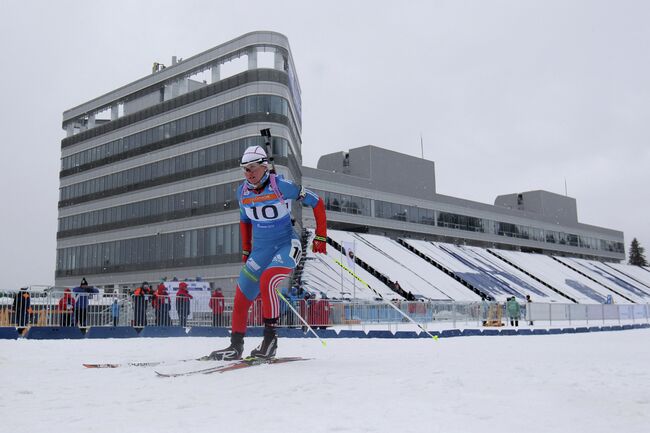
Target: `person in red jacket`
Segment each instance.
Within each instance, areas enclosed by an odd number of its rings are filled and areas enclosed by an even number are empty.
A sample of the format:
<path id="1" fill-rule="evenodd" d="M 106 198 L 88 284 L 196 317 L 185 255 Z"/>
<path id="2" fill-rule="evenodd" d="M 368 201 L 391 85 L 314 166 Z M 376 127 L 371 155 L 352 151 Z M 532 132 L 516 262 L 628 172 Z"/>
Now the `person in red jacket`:
<path id="1" fill-rule="evenodd" d="M 64 291 L 63 297 L 59 300 L 58 305 L 59 314 L 60 320 L 60 326 L 73 326 L 74 309 L 75 305 L 75 300 L 70 289 L 66 288 Z"/>
<path id="2" fill-rule="evenodd" d="M 213 313 L 212 318 L 212 327 L 220 326 L 224 326 L 223 319 L 223 313 L 225 305 L 224 298 L 221 288 L 218 287 L 212 292 L 209 304 L 209 306 Z"/>
<path id="3" fill-rule="evenodd" d="M 190 313 L 190 300 L 194 298 L 187 290 L 188 285 L 184 282 L 180 282 L 178 290 L 176 296 L 176 307 L 179 319 L 180 326 L 185 327 L 187 326 L 187 320 Z"/>
<path id="4" fill-rule="evenodd" d="M 158 285 L 156 292 L 154 292 L 152 302 L 155 312 L 156 322 L 156 326 L 170 326 L 171 322 L 170 318 L 169 313 L 171 306 L 171 300 L 169 295 L 164 284 L 162 283 Z"/>

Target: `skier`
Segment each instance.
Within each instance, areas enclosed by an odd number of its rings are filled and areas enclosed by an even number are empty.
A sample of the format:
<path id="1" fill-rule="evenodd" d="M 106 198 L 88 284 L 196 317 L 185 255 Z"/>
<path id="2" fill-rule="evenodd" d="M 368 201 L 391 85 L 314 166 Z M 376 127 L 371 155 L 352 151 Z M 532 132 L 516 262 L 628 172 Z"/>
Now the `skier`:
<path id="1" fill-rule="evenodd" d="M 311 250 L 316 253 L 326 253 L 326 218 L 324 201 L 314 193 L 280 176 L 276 176 L 269 168 L 269 158 L 261 146 L 250 146 L 245 150 L 240 164 L 244 171 L 245 180 L 238 189 L 240 213 L 240 228 L 243 252 L 242 261 L 245 263 L 241 270 L 236 289 L 233 309 L 231 343 L 228 348 L 212 352 L 207 358 L 219 360 L 233 360 L 241 358 L 244 348 L 244 337 L 246 332 L 248 311 L 252 303 L 261 291 L 264 325 L 264 337 L 262 343 L 250 353 L 252 357 L 267 358 L 274 357 L 277 349 L 277 339 L 276 328 L 280 313 L 279 300 L 276 290 L 282 280 L 289 276 L 299 261 L 302 251 L 300 239 L 293 229 L 291 218 L 291 202 L 295 200 L 313 208 L 316 225 L 315 236 Z"/>

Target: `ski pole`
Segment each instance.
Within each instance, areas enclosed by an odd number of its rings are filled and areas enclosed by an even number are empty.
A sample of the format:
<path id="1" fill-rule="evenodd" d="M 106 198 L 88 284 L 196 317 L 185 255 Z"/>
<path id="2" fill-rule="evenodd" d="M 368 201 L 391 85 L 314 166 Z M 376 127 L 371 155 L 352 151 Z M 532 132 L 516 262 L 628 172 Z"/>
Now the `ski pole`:
<path id="1" fill-rule="evenodd" d="M 366 287 L 373 291 L 383 301 L 389 305 L 405 318 L 417 326 L 434 340 L 438 340 L 438 336 L 436 334 L 435 336 L 430 333 L 418 323 L 405 313 L 395 306 L 392 302 L 388 301 L 377 291 L 369 285 L 362 279 L 358 276 L 351 270 L 338 260 L 337 259 L 333 259 L 335 262 Z"/>
<path id="2" fill-rule="evenodd" d="M 324 347 L 326 346 L 326 342 L 318 336 L 316 332 L 313 329 L 304 319 L 295 309 L 288 300 L 284 297 L 280 291 L 276 288 L 276 292 L 280 297 L 289 307 L 297 316 L 307 327 L 312 334 L 319 340 Z"/>

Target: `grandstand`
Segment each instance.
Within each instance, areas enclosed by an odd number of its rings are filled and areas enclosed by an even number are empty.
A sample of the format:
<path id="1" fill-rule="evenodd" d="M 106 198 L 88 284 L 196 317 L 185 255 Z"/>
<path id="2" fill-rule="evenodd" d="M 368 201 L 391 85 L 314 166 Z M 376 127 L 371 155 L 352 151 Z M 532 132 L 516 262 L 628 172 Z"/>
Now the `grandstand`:
<path id="1" fill-rule="evenodd" d="M 650 300 L 650 286 L 640 282 L 648 271 L 644 268 L 618 264 L 613 265 L 591 260 L 551 256 L 538 254 L 401 238 L 396 240 L 384 236 L 329 230 L 328 255 L 321 257 L 308 253 L 303 272 L 303 288 L 314 293 L 323 293 L 328 297 L 340 299 L 377 299 L 377 295 L 366 287 L 364 282 L 379 292 L 384 299 L 403 299 L 405 295 L 396 288 L 396 281 L 405 293 L 411 292 L 415 299 L 438 302 L 475 302 L 484 298 L 503 303 L 513 295 L 519 302 L 524 302 L 528 294 L 537 303 L 622 304 L 647 304 Z M 345 260 L 343 245 L 354 246 L 354 265 Z M 357 280 L 345 267 L 358 276 Z"/>

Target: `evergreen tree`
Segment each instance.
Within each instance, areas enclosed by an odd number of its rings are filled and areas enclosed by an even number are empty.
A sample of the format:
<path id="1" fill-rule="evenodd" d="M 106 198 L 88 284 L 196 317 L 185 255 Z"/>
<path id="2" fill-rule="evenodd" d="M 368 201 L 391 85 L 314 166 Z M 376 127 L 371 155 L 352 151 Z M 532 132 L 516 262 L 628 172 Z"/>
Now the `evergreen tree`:
<path id="1" fill-rule="evenodd" d="M 628 264 L 632 265 L 641 266 L 649 266 L 644 255 L 644 248 L 641 246 L 636 238 L 634 238 L 631 243 L 629 255 L 629 259 Z"/>

